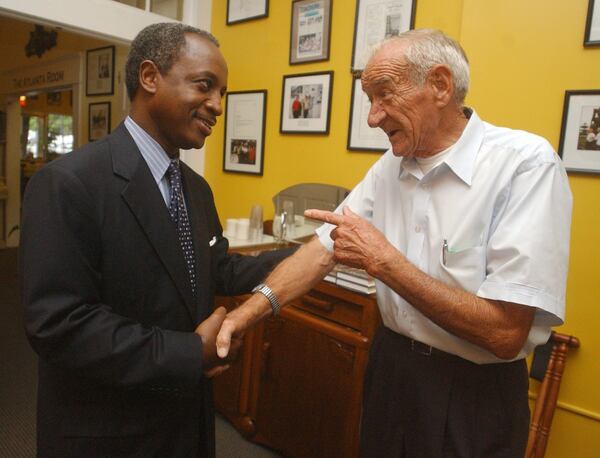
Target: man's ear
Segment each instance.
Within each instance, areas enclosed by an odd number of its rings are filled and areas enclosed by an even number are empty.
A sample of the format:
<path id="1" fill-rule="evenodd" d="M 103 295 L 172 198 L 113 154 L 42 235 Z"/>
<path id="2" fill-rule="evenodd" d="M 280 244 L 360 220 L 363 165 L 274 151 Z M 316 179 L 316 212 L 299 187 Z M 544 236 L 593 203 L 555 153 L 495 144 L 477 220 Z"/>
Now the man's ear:
<path id="1" fill-rule="evenodd" d="M 455 90 L 451 70 L 447 65 L 440 64 L 433 67 L 430 71 L 428 75 L 427 81 L 432 90 L 435 102 L 441 106 L 447 105 L 452 98 Z"/>
<path id="2" fill-rule="evenodd" d="M 140 64 L 139 73 L 139 84 L 141 88 L 148 93 L 155 94 L 157 90 L 158 81 L 160 77 L 160 72 L 158 68 L 155 63 L 149 60 L 145 60 Z"/>

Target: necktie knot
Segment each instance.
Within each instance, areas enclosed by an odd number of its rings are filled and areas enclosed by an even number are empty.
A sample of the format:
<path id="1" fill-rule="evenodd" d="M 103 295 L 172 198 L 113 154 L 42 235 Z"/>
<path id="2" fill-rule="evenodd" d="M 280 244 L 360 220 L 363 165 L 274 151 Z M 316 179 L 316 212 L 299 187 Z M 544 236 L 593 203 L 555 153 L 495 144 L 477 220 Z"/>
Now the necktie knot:
<path id="1" fill-rule="evenodd" d="M 179 162 L 176 158 L 170 161 L 167 171 L 167 176 L 172 193 L 180 194 L 181 190 L 181 173 L 179 165 Z"/>

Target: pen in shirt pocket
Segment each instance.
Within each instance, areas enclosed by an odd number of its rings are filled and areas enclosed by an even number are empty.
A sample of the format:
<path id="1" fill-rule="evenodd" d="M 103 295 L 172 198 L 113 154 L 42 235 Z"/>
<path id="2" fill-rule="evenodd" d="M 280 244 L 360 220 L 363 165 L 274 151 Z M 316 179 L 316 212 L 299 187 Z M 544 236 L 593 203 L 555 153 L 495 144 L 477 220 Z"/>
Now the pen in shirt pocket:
<path id="1" fill-rule="evenodd" d="M 447 261 L 448 247 L 447 239 L 443 239 L 442 250 L 442 262 L 445 267 Z"/>

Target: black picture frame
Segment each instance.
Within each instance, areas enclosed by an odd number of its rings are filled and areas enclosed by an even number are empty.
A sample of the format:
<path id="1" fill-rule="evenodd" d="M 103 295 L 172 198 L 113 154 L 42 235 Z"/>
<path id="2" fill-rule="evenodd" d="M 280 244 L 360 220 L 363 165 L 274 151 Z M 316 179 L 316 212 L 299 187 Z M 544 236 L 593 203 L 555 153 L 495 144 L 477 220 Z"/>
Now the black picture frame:
<path id="1" fill-rule="evenodd" d="M 388 150 L 391 146 L 388 138 L 384 131 L 378 128 L 374 129 L 368 126 L 366 118 L 370 104 L 367 97 L 360 86 L 360 75 L 354 75 L 351 93 L 351 99 L 349 117 L 347 148 L 349 151 L 370 152 L 382 153 Z"/>
<path id="2" fill-rule="evenodd" d="M 596 174 L 600 173 L 600 88 L 591 90 L 567 90 L 565 94 L 558 152 L 567 171 L 583 173 L 591 173 Z M 592 138 L 587 136 L 591 133 L 595 136 Z"/>
<path id="3" fill-rule="evenodd" d="M 88 109 L 88 141 L 94 141 L 102 138 L 109 134 L 111 130 L 111 103 L 108 101 L 104 102 L 90 103 Z"/>
<path id="4" fill-rule="evenodd" d="M 289 60 L 289 65 L 304 64 L 302 63 L 325 61 L 329 60 L 330 52 L 332 13 L 332 0 L 293 0 L 291 7 L 290 45 Z M 300 34 L 301 31 L 306 33 Z"/>
<path id="5" fill-rule="evenodd" d="M 589 47 L 600 46 L 600 4 L 596 5 L 595 0 L 589 0 L 588 7 L 584 39 L 584 46 Z"/>
<path id="6" fill-rule="evenodd" d="M 280 133 L 328 135 L 329 131 L 334 71 L 329 71 L 287 75 L 283 76 L 280 124 Z M 296 98 L 300 103 L 300 112 L 297 111 L 295 102 Z M 310 104 L 300 101 L 300 93 Z"/>
<path id="7" fill-rule="evenodd" d="M 416 7 L 417 0 L 372 0 L 356 0 L 355 20 L 351 64 L 351 72 L 359 72 L 364 69 L 369 48 L 365 42 L 365 38 L 368 33 L 371 37 L 371 42 L 375 43 L 387 38 L 412 29 L 414 28 Z M 395 15 L 382 16 L 379 26 L 382 30 L 366 32 L 366 22 L 372 23 L 377 22 L 372 20 L 366 21 L 366 13 L 367 5 L 373 3 L 384 4 L 389 8 L 400 8 Z"/>
<path id="8" fill-rule="evenodd" d="M 86 96 L 100 96 L 113 95 L 114 91 L 115 48 L 115 45 L 87 50 L 86 55 Z"/>
<path id="9" fill-rule="evenodd" d="M 227 0 L 227 12 L 226 25 L 232 25 L 268 17 L 269 9 L 269 0 L 252 0 L 258 7 L 250 8 L 246 11 L 240 7 L 244 4 L 244 0 Z"/>
<path id="10" fill-rule="evenodd" d="M 227 172 L 257 175 L 262 176 L 264 167 L 264 155 L 267 96 L 267 90 L 232 91 L 226 94 L 225 111 L 225 127 L 223 153 L 223 171 Z"/>

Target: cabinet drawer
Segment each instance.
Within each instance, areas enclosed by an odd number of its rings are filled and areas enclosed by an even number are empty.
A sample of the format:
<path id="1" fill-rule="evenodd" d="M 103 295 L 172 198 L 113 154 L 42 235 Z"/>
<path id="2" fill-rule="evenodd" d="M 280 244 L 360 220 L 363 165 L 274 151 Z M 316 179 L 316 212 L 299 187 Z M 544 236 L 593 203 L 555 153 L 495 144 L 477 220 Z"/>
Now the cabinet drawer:
<path id="1" fill-rule="evenodd" d="M 349 327 L 361 332 L 363 320 L 363 306 L 343 299 L 334 295 L 319 291 L 313 289 L 307 294 L 293 302 L 294 306 L 311 313 L 320 316 L 343 326 Z"/>

